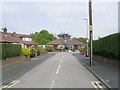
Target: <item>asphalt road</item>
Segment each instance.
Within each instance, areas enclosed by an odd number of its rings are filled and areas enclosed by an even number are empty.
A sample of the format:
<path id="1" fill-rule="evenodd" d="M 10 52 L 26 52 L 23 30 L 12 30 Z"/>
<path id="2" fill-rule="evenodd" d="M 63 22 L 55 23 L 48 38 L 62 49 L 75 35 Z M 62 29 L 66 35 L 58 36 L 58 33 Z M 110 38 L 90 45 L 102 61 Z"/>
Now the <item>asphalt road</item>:
<path id="1" fill-rule="evenodd" d="M 55 88 L 97 88 L 94 83 L 99 83 L 99 82 L 93 74 L 92 74 L 79 62 L 77 58 L 72 55 L 72 53 L 68 52 L 62 52 L 58 53 L 55 53 L 57 54 L 49 58 L 42 63 L 30 70 L 25 73 L 20 77 L 13 81 L 7 85 L 3 86 L 3 88 L 52 88 L 50 89 Z M 100 85 L 97 86 L 101 87 Z M 102 87 L 104 87 L 103 85 Z"/>
<path id="2" fill-rule="evenodd" d="M 18 74 L 22 74 L 22 73 L 27 71 L 38 65 L 43 62 L 50 57 L 54 55 L 48 54 L 46 55 L 40 56 L 27 61 L 19 63 L 6 67 L 2 69 L 2 83 L 7 82 L 10 80 L 11 82 L 11 79 L 15 78 L 13 77 L 20 75 Z"/>

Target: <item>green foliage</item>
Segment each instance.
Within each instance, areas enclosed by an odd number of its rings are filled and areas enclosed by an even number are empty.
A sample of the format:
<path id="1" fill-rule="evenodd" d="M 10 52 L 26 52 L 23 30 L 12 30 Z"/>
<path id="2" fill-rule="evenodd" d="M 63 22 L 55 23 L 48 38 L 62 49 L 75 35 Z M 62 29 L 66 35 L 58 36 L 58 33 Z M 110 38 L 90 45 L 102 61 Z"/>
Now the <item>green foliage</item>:
<path id="1" fill-rule="evenodd" d="M 30 36 L 39 44 L 45 44 L 57 38 L 52 34 L 51 34 L 46 30 L 41 30 L 43 31 L 32 33 Z"/>
<path id="2" fill-rule="evenodd" d="M 116 58 L 116 59 L 120 58 L 119 56 L 120 56 L 118 52 L 120 52 L 120 33 L 115 33 L 117 34 L 114 34 L 107 36 L 103 38 L 101 38 L 98 40 L 93 41 L 93 53 L 99 55 L 106 56 L 104 57 Z"/>
<path id="3" fill-rule="evenodd" d="M 78 38 L 76 39 L 83 43 L 88 43 L 86 42 L 87 38 L 84 38 L 80 37 L 82 38 Z"/>
<path id="4" fill-rule="evenodd" d="M 29 56 L 31 53 L 29 49 L 27 48 L 22 48 L 21 53 L 22 51 L 22 55 Z"/>
<path id="5" fill-rule="evenodd" d="M 86 48 L 80 48 L 80 52 L 85 52 L 86 50 Z"/>
<path id="6" fill-rule="evenodd" d="M 10 44 L 4 43 L 0 43 L 0 46 L 2 46 L 1 50 L 2 48 L 2 54 L 0 54 L 1 55 L 2 59 L 6 59 L 7 58 L 19 56 L 21 53 L 21 45 L 17 44 Z"/>
<path id="7" fill-rule="evenodd" d="M 35 49 L 38 51 L 44 51 L 46 49 L 41 46 L 39 46 Z"/>
<path id="8" fill-rule="evenodd" d="M 49 52 L 55 51 L 54 50 L 54 46 L 52 45 L 47 45 L 46 51 L 47 50 Z"/>

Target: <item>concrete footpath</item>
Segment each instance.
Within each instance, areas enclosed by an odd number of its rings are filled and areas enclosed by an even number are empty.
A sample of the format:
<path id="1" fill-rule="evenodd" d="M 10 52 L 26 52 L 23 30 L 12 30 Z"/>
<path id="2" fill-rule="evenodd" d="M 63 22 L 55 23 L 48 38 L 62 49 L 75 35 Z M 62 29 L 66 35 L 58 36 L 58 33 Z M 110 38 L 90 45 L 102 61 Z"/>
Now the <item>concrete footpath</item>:
<path id="1" fill-rule="evenodd" d="M 118 88 L 118 68 L 111 65 L 105 64 L 101 62 L 93 60 L 94 66 L 90 67 L 89 62 L 90 64 L 90 62 L 89 58 L 82 55 L 79 54 L 81 53 L 73 53 L 74 56 L 88 69 L 95 75 L 97 76 L 95 77 L 97 77 L 110 88 Z"/>

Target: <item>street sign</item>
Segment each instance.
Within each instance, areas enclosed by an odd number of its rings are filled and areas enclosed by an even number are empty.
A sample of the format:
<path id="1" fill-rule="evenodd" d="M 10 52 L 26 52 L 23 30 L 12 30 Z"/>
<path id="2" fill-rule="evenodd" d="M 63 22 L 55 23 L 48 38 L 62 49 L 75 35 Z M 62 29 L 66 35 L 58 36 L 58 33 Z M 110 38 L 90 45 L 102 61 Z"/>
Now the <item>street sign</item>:
<path id="1" fill-rule="evenodd" d="M 91 33 L 92 29 L 92 25 L 89 25 L 89 30 Z"/>

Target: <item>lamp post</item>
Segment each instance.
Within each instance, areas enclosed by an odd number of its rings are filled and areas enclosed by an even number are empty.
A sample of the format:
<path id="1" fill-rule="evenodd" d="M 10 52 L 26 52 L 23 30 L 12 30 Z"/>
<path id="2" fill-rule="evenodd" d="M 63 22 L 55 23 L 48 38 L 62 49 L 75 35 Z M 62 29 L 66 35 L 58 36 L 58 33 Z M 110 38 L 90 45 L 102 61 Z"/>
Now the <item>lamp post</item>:
<path id="1" fill-rule="evenodd" d="M 83 19 L 86 20 L 87 24 L 87 38 L 86 43 L 87 41 L 87 55 L 86 55 L 88 58 L 89 54 L 89 50 L 88 41 L 89 43 L 88 38 L 89 38 L 88 35 L 88 19 Z"/>

